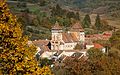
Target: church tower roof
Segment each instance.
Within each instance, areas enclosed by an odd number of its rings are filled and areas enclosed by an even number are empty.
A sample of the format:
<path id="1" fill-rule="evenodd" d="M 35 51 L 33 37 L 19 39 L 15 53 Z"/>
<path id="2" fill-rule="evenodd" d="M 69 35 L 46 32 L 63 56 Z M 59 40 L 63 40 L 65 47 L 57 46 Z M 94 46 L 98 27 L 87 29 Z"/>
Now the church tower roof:
<path id="1" fill-rule="evenodd" d="M 84 30 L 79 22 L 76 23 L 72 26 L 71 31 L 81 32 L 84 31 Z"/>
<path id="2" fill-rule="evenodd" d="M 62 30 L 62 28 L 56 20 L 56 23 L 55 24 L 52 28 L 52 30 Z"/>

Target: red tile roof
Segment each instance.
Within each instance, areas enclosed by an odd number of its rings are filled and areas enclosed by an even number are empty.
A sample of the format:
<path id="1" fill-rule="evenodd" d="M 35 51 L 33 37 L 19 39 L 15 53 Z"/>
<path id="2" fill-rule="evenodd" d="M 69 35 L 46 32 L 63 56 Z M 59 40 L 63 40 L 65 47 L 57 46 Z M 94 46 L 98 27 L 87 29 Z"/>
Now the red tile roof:
<path id="1" fill-rule="evenodd" d="M 73 41 L 76 42 L 78 42 L 79 41 L 77 37 L 76 37 L 74 33 L 70 33 L 71 36 Z"/>
<path id="2" fill-rule="evenodd" d="M 79 41 L 75 35 L 74 33 L 62 33 L 62 38 L 65 43 L 79 42 L 77 41 Z"/>
<path id="3" fill-rule="evenodd" d="M 103 46 L 97 43 L 94 43 L 94 48 L 98 48 L 99 49 L 103 48 Z"/>
<path id="4" fill-rule="evenodd" d="M 103 32 L 103 35 L 110 36 L 112 36 L 112 31 L 107 31 Z"/>
<path id="5" fill-rule="evenodd" d="M 51 50 L 47 47 L 49 46 L 41 46 L 41 48 L 40 46 L 41 50 L 45 51 L 49 51 Z"/>
<path id="6" fill-rule="evenodd" d="M 38 45 L 36 46 L 48 45 L 48 43 L 51 41 L 47 40 L 35 40 L 37 41 L 33 41 L 33 44 Z"/>
<path id="7" fill-rule="evenodd" d="M 76 32 L 81 31 L 79 32 L 83 31 L 84 31 L 84 30 L 79 22 L 76 23 L 72 26 L 71 31 L 78 31 Z"/>
<path id="8" fill-rule="evenodd" d="M 48 45 L 50 41 L 48 40 L 36 40 L 38 41 L 33 41 L 33 44 L 39 47 L 40 47 L 41 50 L 45 51 L 49 51 L 50 50 L 47 45 Z"/>
<path id="9" fill-rule="evenodd" d="M 96 34 L 90 35 L 86 35 L 86 39 L 99 40 L 109 40 L 109 38 L 113 35 L 111 34 L 113 33 L 109 32 L 105 31 L 107 32 L 103 32 L 103 34 Z"/>
<path id="10" fill-rule="evenodd" d="M 57 21 L 54 26 L 53 25 L 52 30 L 62 30 L 62 28 Z"/>

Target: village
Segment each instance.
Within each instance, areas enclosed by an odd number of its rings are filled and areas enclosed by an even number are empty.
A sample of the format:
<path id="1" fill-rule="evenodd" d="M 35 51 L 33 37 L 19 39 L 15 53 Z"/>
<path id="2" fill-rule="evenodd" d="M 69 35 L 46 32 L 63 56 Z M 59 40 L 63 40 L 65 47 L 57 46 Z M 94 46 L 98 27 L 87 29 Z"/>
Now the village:
<path id="1" fill-rule="evenodd" d="M 109 39 L 112 35 L 112 31 L 106 31 L 101 34 L 87 35 L 86 35 L 84 30 L 79 22 L 78 22 L 73 25 L 72 26 L 70 30 L 66 32 L 63 32 L 62 28 L 57 21 L 53 27 L 52 26 L 51 33 L 52 33 L 51 38 L 53 39 L 49 40 L 45 39 L 46 40 L 39 40 L 29 41 L 29 44 L 34 44 L 37 48 L 37 52 L 36 54 L 39 59 L 45 59 L 45 58 L 49 60 L 53 60 L 55 62 L 63 62 L 67 59 L 72 58 L 77 58 L 79 60 L 87 60 L 88 56 L 87 58 L 87 51 L 92 48 L 94 48 L 98 49 L 104 53 L 107 53 L 108 51 L 107 47 L 105 47 L 98 43 L 94 42 L 96 40 L 101 40 L 105 41 L 109 40 Z M 79 48 L 76 48 L 77 47 Z"/>
<path id="2" fill-rule="evenodd" d="M 56 75 L 120 75 L 120 13 L 119 15 L 120 9 L 120 1 L 116 0 L 109 0 L 105 1 L 103 0 L 0 0 L 0 75 Z"/>

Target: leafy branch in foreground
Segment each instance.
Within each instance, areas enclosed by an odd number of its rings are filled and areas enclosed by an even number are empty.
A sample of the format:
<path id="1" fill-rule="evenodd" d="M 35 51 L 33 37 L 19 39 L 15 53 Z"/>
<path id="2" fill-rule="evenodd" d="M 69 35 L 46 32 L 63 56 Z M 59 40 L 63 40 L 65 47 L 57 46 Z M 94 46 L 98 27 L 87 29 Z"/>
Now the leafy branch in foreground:
<path id="1" fill-rule="evenodd" d="M 18 23 L 16 17 L 12 15 L 7 5 L 5 0 L 0 0 L 0 73 L 5 74 L 15 75 L 18 74 L 36 74 L 34 75 L 38 74 L 41 75 L 39 74 L 46 75 L 51 75 L 51 71 L 50 71 L 49 67 L 46 66 L 42 68 L 38 67 L 38 64 L 34 57 L 33 57 L 36 51 L 36 48 L 33 46 L 32 45 L 30 46 L 27 45 L 28 39 L 27 37 L 22 35 L 22 31 L 20 27 L 21 25 L 22 24 Z"/>

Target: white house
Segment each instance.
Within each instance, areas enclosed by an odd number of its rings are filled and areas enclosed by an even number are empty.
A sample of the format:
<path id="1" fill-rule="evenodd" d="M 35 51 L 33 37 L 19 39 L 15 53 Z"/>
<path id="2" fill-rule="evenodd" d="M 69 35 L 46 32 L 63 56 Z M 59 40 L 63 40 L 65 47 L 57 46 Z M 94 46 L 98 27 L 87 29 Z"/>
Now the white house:
<path id="1" fill-rule="evenodd" d="M 99 49 L 104 53 L 106 53 L 106 49 L 101 45 L 97 43 L 92 43 L 94 44 L 87 44 L 86 47 L 87 50 L 91 48 L 94 48 Z"/>

